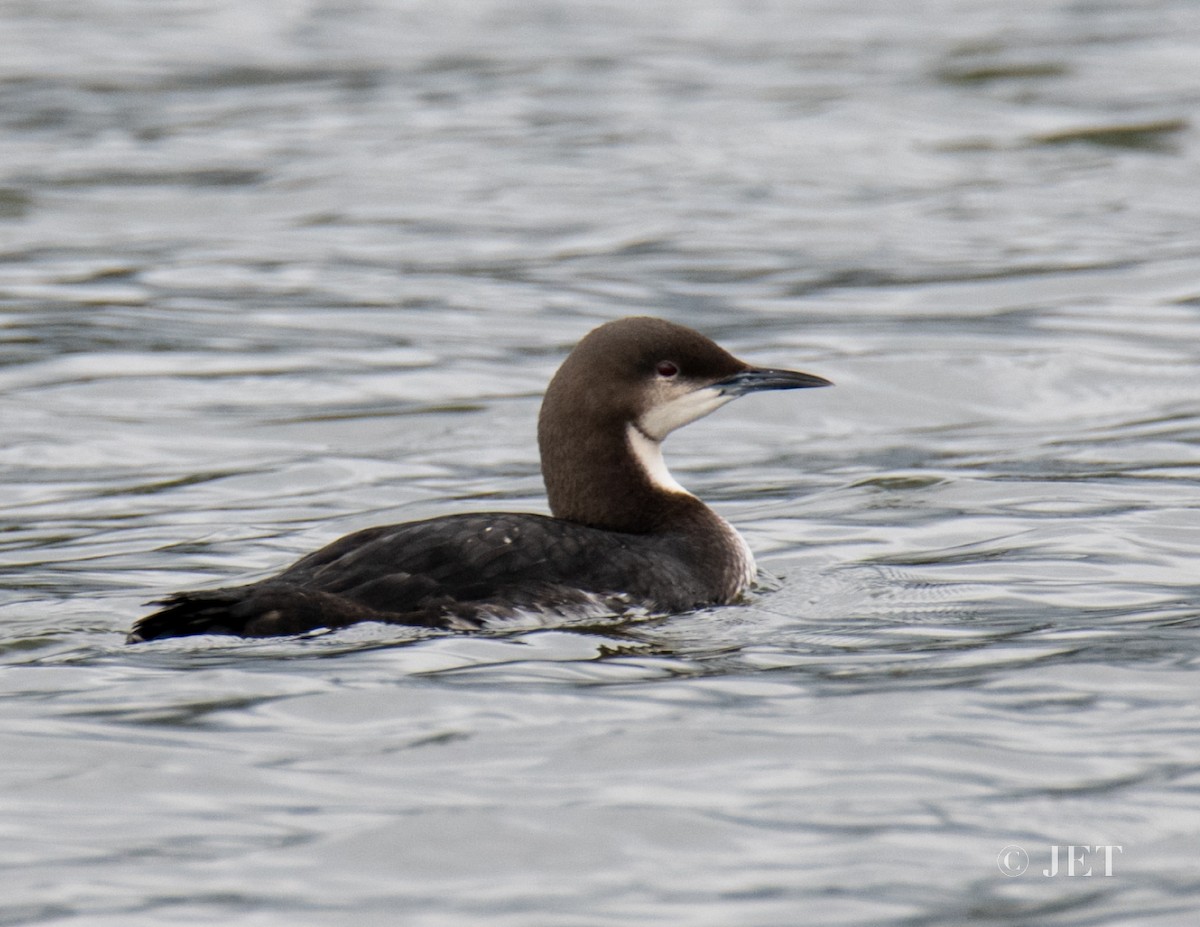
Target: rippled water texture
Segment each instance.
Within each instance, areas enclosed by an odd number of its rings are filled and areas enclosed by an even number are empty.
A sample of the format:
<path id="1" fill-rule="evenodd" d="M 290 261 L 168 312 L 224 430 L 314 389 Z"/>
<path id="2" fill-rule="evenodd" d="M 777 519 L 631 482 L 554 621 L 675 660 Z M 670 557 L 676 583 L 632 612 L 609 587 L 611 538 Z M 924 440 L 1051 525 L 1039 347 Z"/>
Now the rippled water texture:
<path id="1" fill-rule="evenodd" d="M 1200 6 L 1190 0 L 996 0 L 594 3 L 79 2 L 0 5 L 0 924 L 711 925 L 1190 925 L 1200 904 L 1200 136 Z M 695 325 L 751 360 L 823 373 L 837 389 L 748 398 L 673 438 L 666 450 L 676 476 L 741 526 L 771 577 L 750 605 L 656 621 L 451 637 L 366 626 L 307 640 L 121 643 L 145 601 L 173 590 L 259 576 L 354 527 L 464 510 L 543 509 L 533 425 L 543 383 L 575 340 L 600 321 L 643 311 Z"/>

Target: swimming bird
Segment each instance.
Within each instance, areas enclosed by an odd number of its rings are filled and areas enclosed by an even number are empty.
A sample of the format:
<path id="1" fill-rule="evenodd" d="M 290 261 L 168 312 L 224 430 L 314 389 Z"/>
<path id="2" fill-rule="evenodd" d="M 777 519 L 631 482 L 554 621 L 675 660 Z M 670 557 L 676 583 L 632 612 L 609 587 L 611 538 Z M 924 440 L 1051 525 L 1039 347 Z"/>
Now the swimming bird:
<path id="1" fill-rule="evenodd" d="M 458 514 L 356 531 L 303 558 L 273 577 L 246 585 L 177 593 L 158 603 L 162 608 L 134 623 L 128 642 L 201 634 L 265 637 L 337 628 L 368 621 L 447 629 L 478 629 L 491 620 L 530 612 L 565 612 L 596 605 L 617 613 L 635 609 L 665 614 L 738 601 L 755 579 L 754 557 L 739 532 L 673 478 L 663 461 L 661 443 L 671 432 L 750 392 L 828 386 L 829 380 L 803 372 L 750 366 L 692 328 L 650 317 L 630 317 L 603 324 L 585 336 L 562 363 L 546 391 L 538 419 L 538 443 L 551 516 L 520 513 Z"/>

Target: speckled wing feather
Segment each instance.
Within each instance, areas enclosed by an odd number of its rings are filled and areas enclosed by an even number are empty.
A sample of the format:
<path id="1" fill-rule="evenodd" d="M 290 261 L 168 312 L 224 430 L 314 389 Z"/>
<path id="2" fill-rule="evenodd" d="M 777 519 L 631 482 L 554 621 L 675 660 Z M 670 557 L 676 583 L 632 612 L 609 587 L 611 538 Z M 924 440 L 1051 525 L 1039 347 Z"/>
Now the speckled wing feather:
<path id="1" fill-rule="evenodd" d="M 134 641 L 206 633 L 264 636 L 299 633 L 369 620 L 428 627 L 477 628 L 490 617 L 514 614 L 522 609 L 570 608 L 602 595 L 610 597 L 614 608 L 625 602 L 654 611 L 675 611 L 698 605 L 706 597 L 696 571 L 677 541 L 669 537 L 633 535 L 594 529 L 538 515 L 489 513 L 451 516 L 393 526 L 370 528 L 347 536 L 297 562 L 278 576 L 252 585 L 178 594 L 163 601 L 163 608 L 137 622 L 129 638 Z M 637 577 L 654 575 L 654 588 L 644 587 Z"/>

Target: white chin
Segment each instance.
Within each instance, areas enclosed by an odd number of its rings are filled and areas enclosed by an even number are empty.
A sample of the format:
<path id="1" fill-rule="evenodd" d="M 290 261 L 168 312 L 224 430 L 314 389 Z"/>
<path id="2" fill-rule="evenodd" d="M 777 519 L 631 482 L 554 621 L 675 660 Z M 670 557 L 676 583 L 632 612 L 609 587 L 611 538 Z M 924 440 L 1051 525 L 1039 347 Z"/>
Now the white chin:
<path id="1" fill-rule="evenodd" d="M 637 425 L 641 432 L 655 441 L 661 441 L 674 430 L 709 414 L 732 400 L 735 396 L 724 394 L 717 387 L 704 387 L 683 394 L 651 409 L 640 418 Z"/>

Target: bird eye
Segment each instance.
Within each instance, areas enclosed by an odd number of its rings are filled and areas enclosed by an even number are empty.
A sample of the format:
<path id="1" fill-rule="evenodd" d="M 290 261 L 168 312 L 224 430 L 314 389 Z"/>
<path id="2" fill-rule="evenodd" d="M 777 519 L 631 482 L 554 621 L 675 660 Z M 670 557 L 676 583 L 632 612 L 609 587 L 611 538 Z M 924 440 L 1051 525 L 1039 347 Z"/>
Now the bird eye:
<path id="1" fill-rule="evenodd" d="M 679 372 L 679 367 L 674 363 L 670 361 L 660 361 L 656 366 L 656 372 L 660 377 L 669 378 L 676 376 Z"/>

